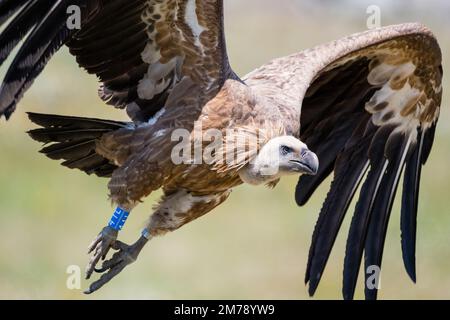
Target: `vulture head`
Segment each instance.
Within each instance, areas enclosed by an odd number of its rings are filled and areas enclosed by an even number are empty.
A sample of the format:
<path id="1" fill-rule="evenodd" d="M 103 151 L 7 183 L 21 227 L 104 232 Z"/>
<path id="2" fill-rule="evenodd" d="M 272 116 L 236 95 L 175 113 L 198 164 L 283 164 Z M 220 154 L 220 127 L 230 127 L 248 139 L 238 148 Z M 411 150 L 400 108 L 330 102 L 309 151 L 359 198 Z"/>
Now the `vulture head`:
<path id="1" fill-rule="evenodd" d="M 281 136 L 269 140 L 260 150 L 255 159 L 240 171 L 240 176 L 243 181 L 250 184 L 255 185 L 272 182 L 283 176 L 295 174 L 304 174 L 313 175 L 317 174 L 319 166 L 319 160 L 315 153 L 309 150 L 307 146 L 300 140 L 292 136 Z"/>

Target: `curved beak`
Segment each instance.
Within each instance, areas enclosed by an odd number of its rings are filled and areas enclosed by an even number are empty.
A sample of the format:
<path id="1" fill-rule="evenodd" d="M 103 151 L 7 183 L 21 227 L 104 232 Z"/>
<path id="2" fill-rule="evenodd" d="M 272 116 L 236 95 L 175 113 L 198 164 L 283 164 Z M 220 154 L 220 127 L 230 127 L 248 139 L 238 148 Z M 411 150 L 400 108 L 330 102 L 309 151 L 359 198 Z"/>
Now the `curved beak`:
<path id="1" fill-rule="evenodd" d="M 309 150 L 305 150 L 300 156 L 301 157 L 297 160 L 291 160 L 291 162 L 295 164 L 298 169 L 299 172 L 310 175 L 316 175 L 318 171 L 319 167 L 319 160 L 316 154 Z"/>

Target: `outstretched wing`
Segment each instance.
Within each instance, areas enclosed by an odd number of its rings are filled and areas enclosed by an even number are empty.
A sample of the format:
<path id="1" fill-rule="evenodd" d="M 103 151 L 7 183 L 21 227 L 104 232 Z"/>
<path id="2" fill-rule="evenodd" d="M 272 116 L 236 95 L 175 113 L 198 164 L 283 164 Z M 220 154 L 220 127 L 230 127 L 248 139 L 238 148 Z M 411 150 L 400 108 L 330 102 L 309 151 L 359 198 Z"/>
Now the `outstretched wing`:
<path id="1" fill-rule="evenodd" d="M 344 270 L 343 296 L 347 299 L 353 298 L 363 253 L 365 254 L 365 270 L 374 266 L 380 267 L 388 222 L 400 177 L 404 170 L 401 217 L 402 245 L 404 264 L 409 275 L 415 281 L 416 222 L 421 168 L 425 163 L 431 150 L 442 97 L 442 77 L 441 54 L 437 41 L 429 30 L 420 24 L 404 24 L 361 33 L 288 57 L 276 60 L 249 75 L 248 84 L 275 99 L 282 97 L 280 106 L 286 110 L 286 114 L 298 116 L 301 124 L 301 139 L 319 156 L 321 167 L 318 176 L 302 176 L 296 188 L 296 202 L 303 206 L 327 176 L 334 172 L 334 179 L 320 214 L 313 236 L 306 275 L 311 296 L 315 293 L 342 222 L 360 183 L 363 182 L 348 236 Z M 365 289 L 366 298 L 374 300 L 377 296 L 377 290 Z"/>
<path id="2" fill-rule="evenodd" d="M 177 85 L 187 78 L 199 88 L 206 90 L 224 79 L 230 70 L 223 41 L 222 0 L 58 0 L 52 1 L 30 0 L 0 0 L 0 26 L 8 23 L 0 34 L 0 66 L 9 57 L 14 48 L 20 44 L 20 48 L 9 68 L 0 91 L 0 116 L 10 117 L 25 92 L 44 68 L 51 57 L 62 45 L 66 44 L 81 66 L 92 74 L 96 74 L 102 84 L 99 90 L 100 97 L 109 104 L 119 108 L 126 108 L 131 117 L 137 121 L 146 121 L 162 109 L 170 94 Z M 81 29 L 76 29 L 77 8 L 81 14 Z"/>

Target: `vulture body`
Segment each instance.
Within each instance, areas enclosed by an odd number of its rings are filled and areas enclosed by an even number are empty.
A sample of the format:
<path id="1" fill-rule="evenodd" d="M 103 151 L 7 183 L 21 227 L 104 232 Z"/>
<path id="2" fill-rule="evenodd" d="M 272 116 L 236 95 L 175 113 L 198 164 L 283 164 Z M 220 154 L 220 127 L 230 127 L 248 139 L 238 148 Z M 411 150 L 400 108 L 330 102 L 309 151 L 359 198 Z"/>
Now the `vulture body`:
<path id="1" fill-rule="evenodd" d="M 347 299 L 353 298 L 363 254 L 366 271 L 374 266 L 380 268 L 387 227 L 398 185 L 404 171 L 401 218 L 403 259 L 408 273 L 415 282 L 415 260 L 416 226 L 421 169 L 431 152 L 442 96 L 442 72 L 440 48 L 432 32 L 421 24 L 410 23 L 366 31 L 286 57 L 275 59 L 241 79 L 233 71 L 228 62 L 224 37 L 222 0 L 0 0 L 0 22 L 4 27 L 0 35 L 0 64 L 4 63 L 16 46 L 20 47 L 9 67 L 0 91 L 0 115 L 11 116 L 20 100 L 55 52 L 66 44 L 80 66 L 100 80 L 99 96 L 108 104 L 126 110 L 132 121 L 128 122 L 30 113 L 29 118 L 40 127 L 29 132 L 32 138 L 47 145 L 41 151 L 52 159 L 63 160 L 62 165 L 109 179 L 110 198 L 124 211 L 130 211 L 145 197 L 162 187 L 164 194 L 139 240 L 131 247 L 117 240 L 118 230 L 106 226 L 90 246 L 93 255 L 86 271 L 89 279 L 101 257 L 105 258 L 110 247 L 118 251 L 100 268 L 101 278 L 89 287 L 87 294 L 96 291 L 136 259 L 141 249 L 151 238 L 174 230 L 207 213 L 227 199 L 232 188 L 244 183 L 274 187 L 283 175 L 301 174 L 296 190 L 296 201 L 302 207 L 331 173 L 334 178 L 320 214 L 313 236 L 306 276 L 311 296 L 315 293 L 342 222 L 358 187 L 362 185 L 349 233 L 344 268 L 343 296 Z M 173 151 L 179 143 L 172 138 L 180 128 L 190 133 L 189 147 L 208 147 L 208 142 L 195 140 L 196 123 L 201 123 L 200 133 L 216 130 L 223 138 L 218 153 L 232 152 L 238 156 L 231 162 L 194 162 L 173 163 Z M 81 29 L 71 28 L 68 23 L 69 13 L 79 8 Z M 366 299 L 377 298 L 377 289 L 366 287 Z M 251 138 L 241 146 L 231 143 L 230 138 Z M 272 174 L 265 174 L 263 170 L 273 168 L 275 155 L 277 170 Z"/>

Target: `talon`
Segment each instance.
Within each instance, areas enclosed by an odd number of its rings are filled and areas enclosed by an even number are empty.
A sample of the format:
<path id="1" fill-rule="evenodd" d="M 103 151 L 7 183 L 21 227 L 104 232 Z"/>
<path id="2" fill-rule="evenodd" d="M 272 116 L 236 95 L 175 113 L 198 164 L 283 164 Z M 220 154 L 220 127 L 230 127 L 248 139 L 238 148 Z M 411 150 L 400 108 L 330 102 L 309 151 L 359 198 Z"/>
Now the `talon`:
<path id="1" fill-rule="evenodd" d="M 86 268 L 86 279 L 90 279 L 91 276 L 99 261 L 102 257 L 106 257 L 107 254 L 116 241 L 118 233 L 119 232 L 108 226 L 103 229 L 100 233 L 94 240 L 89 247 L 89 254 L 94 252 Z"/>
<path id="2" fill-rule="evenodd" d="M 105 261 L 105 262 L 100 269 L 96 268 L 93 270 L 97 273 L 103 273 L 107 271 L 108 269 L 112 269 L 113 268 L 119 264 L 123 261 L 122 259 L 117 262 L 113 263 L 112 258 L 111 260 Z M 111 263 L 106 263 L 109 262 Z"/>
<path id="3" fill-rule="evenodd" d="M 88 289 L 83 293 L 87 294 L 90 294 L 96 291 L 102 287 L 121 272 L 127 265 L 124 261 L 122 261 L 111 269 L 106 273 L 103 273 L 99 280 L 96 281 L 90 285 L 89 289 Z"/>
<path id="4" fill-rule="evenodd" d="M 120 250 L 114 254 L 109 260 L 105 261 L 100 269 L 93 267 L 91 272 L 102 273 L 100 279 L 92 283 L 89 288 L 83 293 L 90 294 L 96 291 L 102 287 L 120 273 L 127 266 L 135 262 L 140 252 L 147 241 L 141 239 L 133 245 L 129 246 L 124 243 L 119 241 L 116 241 L 110 246 L 114 249 Z"/>
<path id="5" fill-rule="evenodd" d="M 105 267 L 103 267 L 99 269 L 98 268 L 94 268 L 94 272 L 97 273 L 103 273 L 107 270 L 109 269 Z"/>

